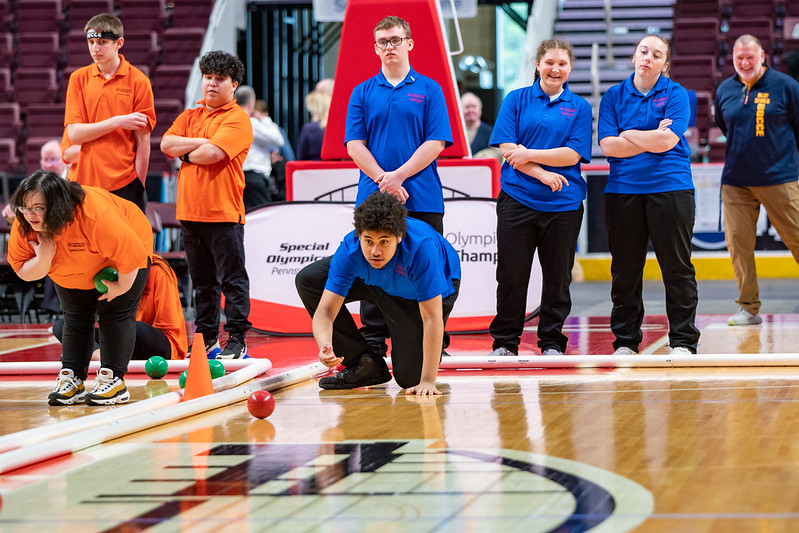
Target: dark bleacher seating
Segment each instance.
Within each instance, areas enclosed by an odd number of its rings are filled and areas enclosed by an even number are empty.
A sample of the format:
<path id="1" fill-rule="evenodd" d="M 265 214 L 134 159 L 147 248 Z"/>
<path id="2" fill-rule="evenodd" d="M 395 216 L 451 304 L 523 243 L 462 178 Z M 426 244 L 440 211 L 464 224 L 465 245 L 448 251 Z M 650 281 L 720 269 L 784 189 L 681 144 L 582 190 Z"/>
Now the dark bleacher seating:
<path id="1" fill-rule="evenodd" d="M 21 113 L 19 104 L 12 102 L 0 103 L 0 138 L 12 138 L 18 141 L 23 125 Z"/>
<path id="2" fill-rule="evenodd" d="M 191 65 L 160 65 L 155 68 L 154 74 L 151 78 L 155 99 L 176 99 L 182 102 L 185 100 L 185 91 L 193 66 Z"/>
<path id="3" fill-rule="evenodd" d="M 14 90 L 11 81 L 11 72 L 9 68 L 0 68 L 0 102 L 6 102 L 13 101 L 14 94 Z"/>
<path id="4" fill-rule="evenodd" d="M 61 138 L 63 133 L 64 113 L 64 103 L 55 103 L 51 104 L 32 104 L 28 105 L 26 112 L 27 135 L 29 137 Z"/>
<path id="5" fill-rule="evenodd" d="M 15 140 L 11 138 L 0 138 L 0 172 L 11 173 L 17 173 L 19 170 L 19 159 L 17 153 L 17 144 Z"/>
<path id="6" fill-rule="evenodd" d="M 55 32 L 60 33 L 63 27 L 64 19 L 61 0 L 28 0 L 20 1 L 18 0 L 16 13 L 17 27 L 18 34 L 24 34 L 44 32 Z"/>
<path id="7" fill-rule="evenodd" d="M 710 54 L 716 56 L 720 51 L 719 44 L 723 39 L 720 29 L 720 23 L 718 18 L 683 18 L 675 20 L 673 28 L 673 37 L 671 41 L 672 54 L 676 56 L 683 55 L 705 55 Z"/>
<path id="8" fill-rule="evenodd" d="M 155 99 L 155 108 L 157 120 L 156 125 L 151 135 L 154 137 L 161 137 L 165 131 L 169 128 L 174 120 L 184 109 L 182 100 L 174 99 Z"/>
<path id="9" fill-rule="evenodd" d="M 15 94 L 15 99 L 21 106 L 24 110 L 28 104 L 37 103 L 53 103 L 59 90 L 59 85 L 56 78 L 56 68 L 36 68 L 28 69 L 20 68 L 15 71 L 15 80 L 14 84 Z"/>
<path id="10" fill-rule="evenodd" d="M 760 18 L 765 17 L 773 20 L 775 13 L 775 6 L 773 0 L 724 0 L 728 5 L 724 11 L 728 11 L 731 17 L 740 18 Z"/>
<path id="11" fill-rule="evenodd" d="M 172 27 L 178 28 L 189 27 L 207 27 L 208 23 L 214 4 L 214 0 L 197 0 L 190 2 L 175 2 L 172 15 Z"/>
<path id="12" fill-rule="evenodd" d="M 85 25 L 90 19 L 96 15 L 103 13 L 114 13 L 113 0 L 66 0 L 68 17 L 70 22 L 70 31 L 79 30 L 82 32 Z"/>
<path id="13" fill-rule="evenodd" d="M 85 32 L 81 28 L 71 30 L 68 34 L 66 41 L 66 65 L 72 69 L 89 64 L 92 60 L 89 51 Z"/>
<path id="14" fill-rule="evenodd" d="M 716 55 L 693 55 L 691 56 L 676 56 L 672 58 L 670 70 L 671 72 L 670 76 L 684 87 L 691 90 L 700 91 L 714 92 L 719 80 L 720 75 L 716 67 Z"/>
<path id="15" fill-rule="evenodd" d="M 194 60 L 197 56 L 201 48 L 205 32 L 205 28 L 170 28 L 164 31 L 162 49 L 162 63 L 166 65 L 175 65 L 192 64 Z"/>
<path id="16" fill-rule="evenodd" d="M 7 66 L 11 66 L 16 53 L 14 43 L 14 36 L 9 32 L 0 33 L 0 65 Z"/>
<path id="17" fill-rule="evenodd" d="M 57 32 L 34 32 L 24 35 L 24 52 L 17 55 L 18 62 L 18 66 L 22 68 L 37 68 L 58 67 L 62 66 L 63 53 L 60 41 L 60 34 Z"/>
<path id="18" fill-rule="evenodd" d="M 120 6 L 120 17 L 123 22 L 125 27 L 125 31 L 143 30 L 154 31 L 160 35 L 164 30 L 168 16 L 165 8 L 165 4 L 164 0 L 122 0 Z"/>
<path id="19" fill-rule="evenodd" d="M 732 17 L 728 22 L 727 40 L 731 51 L 734 43 L 737 38 L 744 34 L 751 34 L 758 38 L 762 44 L 767 56 L 776 52 L 772 48 L 774 32 L 774 24 L 772 19 L 768 18 L 742 18 Z"/>
<path id="20" fill-rule="evenodd" d="M 147 30 L 137 30 L 127 31 L 126 29 L 123 46 L 121 52 L 129 62 L 140 69 L 145 68 L 150 71 L 157 65 L 160 49 L 156 32 Z"/>
<path id="21" fill-rule="evenodd" d="M 720 4 L 719 0 L 677 0 L 674 7 L 676 20 L 686 17 L 713 17 L 718 19 L 720 12 Z"/>

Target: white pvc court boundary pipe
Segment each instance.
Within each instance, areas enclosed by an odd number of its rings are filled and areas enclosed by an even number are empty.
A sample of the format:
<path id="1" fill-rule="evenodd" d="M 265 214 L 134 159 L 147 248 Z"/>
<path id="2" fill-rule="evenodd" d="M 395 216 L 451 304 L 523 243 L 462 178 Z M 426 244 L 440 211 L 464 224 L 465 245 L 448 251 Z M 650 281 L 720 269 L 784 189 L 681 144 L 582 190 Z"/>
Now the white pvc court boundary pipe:
<path id="1" fill-rule="evenodd" d="M 32 445 L 109 423 L 114 422 L 154 410 L 161 409 L 179 403 L 183 395 L 184 389 L 180 389 L 151 398 L 122 405 L 112 409 L 46 426 L 33 428 L 6 435 L 0 437 L 0 453 Z M 269 371 L 272 367 L 272 363 L 267 359 L 257 359 L 233 373 L 212 380 L 215 392 L 223 391 L 240 385 L 256 377 Z M 81 409 L 81 406 L 64 406 L 63 409 Z"/>
<path id="2" fill-rule="evenodd" d="M 503 356 L 491 357 L 483 355 L 445 356 L 439 366 L 440 369 L 523 369 L 550 368 L 655 368 L 696 367 L 794 367 L 799 366 L 799 353 L 733 354 L 705 354 L 683 355 L 655 354 L 622 356 L 606 355 L 574 355 L 552 356 L 533 355 L 529 356 Z M 391 365 L 390 358 L 386 361 Z"/>
<path id="3" fill-rule="evenodd" d="M 37 361 L 35 362 L 4 362 L 0 363 L 0 375 L 26 375 L 49 374 L 57 375 L 61 368 L 61 361 Z M 221 360 L 225 367 L 226 371 L 234 371 L 245 367 L 252 361 L 260 360 L 262 358 L 249 358 L 245 359 L 239 359 Z M 167 360 L 169 373 L 181 372 L 188 369 L 189 359 L 181 360 Z M 146 361 L 140 360 L 134 360 L 129 362 L 128 369 L 128 374 L 145 374 L 145 368 Z M 96 372 L 100 367 L 100 361 L 91 361 L 89 368 L 90 374 Z"/>
<path id="4" fill-rule="evenodd" d="M 315 375 L 328 369 L 320 363 L 314 363 L 275 376 L 269 377 L 221 392 L 209 395 L 108 423 L 35 445 L 7 452 L 0 455 L 0 474 L 50 459 L 66 455 L 133 433 L 238 402 L 247 398 L 256 390 L 272 390 L 310 379 Z"/>

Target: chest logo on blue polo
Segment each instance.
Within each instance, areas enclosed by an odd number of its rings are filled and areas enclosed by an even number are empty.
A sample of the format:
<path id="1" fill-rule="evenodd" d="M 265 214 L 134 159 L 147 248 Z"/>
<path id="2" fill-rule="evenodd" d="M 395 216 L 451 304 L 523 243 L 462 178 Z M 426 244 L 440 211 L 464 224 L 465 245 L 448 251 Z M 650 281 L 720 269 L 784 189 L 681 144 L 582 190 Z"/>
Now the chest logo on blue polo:
<path id="1" fill-rule="evenodd" d="M 575 115 L 577 111 L 577 108 L 569 108 L 564 106 L 560 106 L 559 109 L 562 115 L 564 116 L 571 117 Z"/>
<path id="2" fill-rule="evenodd" d="M 424 95 L 420 94 L 412 93 L 408 93 L 408 95 L 409 101 L 417 103 L 424 103 L 425 97 Z"/>
<path id="3" fill-rule="evenodd" d="M 394 271 L 395 273 L 400 275 L 407 278 L 407 274 L 403 265 L 396 265 Z"/>
<path id="4" fill-rule="evenodd" d="M 667 100 L 667 97 L 662 97 L 660 98 L 656 98 L 652 100 L 654 108 L 655 107 L 660 107 L 666 104 Z"/>

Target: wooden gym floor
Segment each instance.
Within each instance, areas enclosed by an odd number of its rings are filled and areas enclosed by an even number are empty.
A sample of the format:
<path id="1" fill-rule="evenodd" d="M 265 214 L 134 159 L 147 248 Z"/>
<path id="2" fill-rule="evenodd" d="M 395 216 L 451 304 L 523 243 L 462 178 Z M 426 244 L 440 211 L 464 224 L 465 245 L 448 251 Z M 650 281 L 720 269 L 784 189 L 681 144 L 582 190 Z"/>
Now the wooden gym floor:
<path id="1" fill-rule="evenodd" d="M 629 531 L 799 531 L 799 368 L 746 366 L 719 368 L 445 370 L 438 380 L 444 395 L 436 398 L 406 397 L 396 384 L 349 391 L 322 391 L 312 379 L 274 392 L 278 408 L 267 420 L 252 419 L 242 402 L 146 430 L 68 455 L 0 475 L 0 530 L 7 531 L 230 531 Z M 697 320 L 702 332 L 700 353 L 793 353 L 799 345 L 799 316 L 790 314 L 766 315 L 763 326 L 727 328 L 725 315 L 703 315 Z M 117 408 L 49 407 L 46 402 L 55 375 L 28 377 L 6 376 L 0 385 L 0 436 Z M 59 351 L 44 326 L 7 324 L 0 332 L 0 361 L 57 360 Z M 252 356 L 271 358 L 274 374 L 313 362 L 316 353 L 311 339 L 251 335 L 247 338 Z M 606 317 L 574 316 L 567 323 L 571 354 L 608 354 L 611 338 Z M 159 381 L 132 374 L 126 379 L 134 402 L 177 389 L 176 374 Z M 643 352 L 657 358 L 665 351 L 666 318 L 647 316 Z M 486 354 L 491 343 L 488 335 L 453 335 L 452 355 Z M 522 352 L 536 353 L 533 322 L 523 338 Z"/>

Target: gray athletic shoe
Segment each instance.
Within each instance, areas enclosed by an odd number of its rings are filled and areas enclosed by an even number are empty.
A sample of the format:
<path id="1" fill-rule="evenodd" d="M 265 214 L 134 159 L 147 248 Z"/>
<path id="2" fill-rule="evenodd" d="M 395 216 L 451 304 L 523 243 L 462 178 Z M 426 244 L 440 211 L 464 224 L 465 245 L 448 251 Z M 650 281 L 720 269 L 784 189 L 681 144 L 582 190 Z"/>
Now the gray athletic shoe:
<path id="1" fill-rule="evenodd" d="M 733 326 L 754 325 L 762 324 L 762 317 L 758 314 L 752 314 L 740 307 L 737 312 L 728 319 L 728 325 Z"/>
<path id="2" fill-rule="evenodd" d="M 548 348 L 542 351 L 542 355 L 547 356 L 561 356 L 565 354 L 557 348 Z"/>
<path id="3" fill-rule="evenodd" d="M 639 353 L 638 352 L 630 348 L 625 346 L 621 346 L 614 351 L 613 355 L 636 355 Z"/>
<path id="4" fill-rule="evenodd" d="M 493 350 L 487 357 L 510 356 L 517 356 L 517 354 L 504 347 L 500 347 Z"/>

